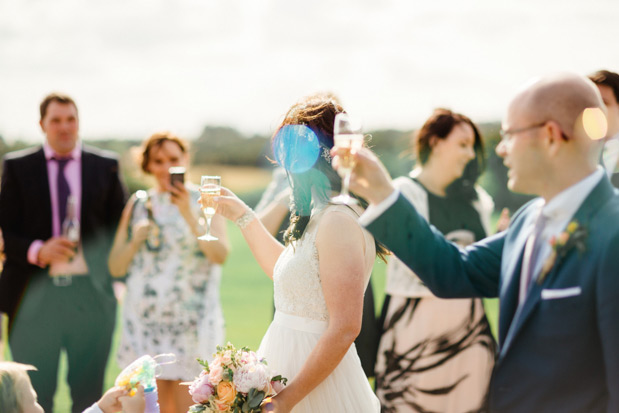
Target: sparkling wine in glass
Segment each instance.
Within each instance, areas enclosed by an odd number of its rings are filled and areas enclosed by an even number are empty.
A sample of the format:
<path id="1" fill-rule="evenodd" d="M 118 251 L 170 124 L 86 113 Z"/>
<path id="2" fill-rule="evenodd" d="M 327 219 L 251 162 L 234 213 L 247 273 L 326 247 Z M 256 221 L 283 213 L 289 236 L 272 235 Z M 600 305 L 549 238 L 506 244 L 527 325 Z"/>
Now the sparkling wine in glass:
<path id="1" fill-rule="evenodd" d="M 331 199 L 332 202 L 343 204 L 354 204 L 358 202 L 349 195 L 349 187 L 352 171 L 355 165 L 354 153 L 363 147 L 364 138 L 360 124 L 345 113 L 340 113 L 335 116 L 334 131 L 334 145 L 337 149 L 339 160 L 339 165 L 338 172 L 342 178 L 342 186 L 341 193 L 336 197 Z"/>
<path id="2" fill-rule="evenodd" d="M 217 205 L 213 198 L 221 194 L 221 180 L 220 176 L 209 176 L 205 175 L 201 177 L 201 185 L 200 189 L 202 210 L 206 218 L 206 233 L 198 238 L 199 240 L 210 241 L 218 240 L 219 239 L 211 234 L 211 221 L 216 212 Z"/>

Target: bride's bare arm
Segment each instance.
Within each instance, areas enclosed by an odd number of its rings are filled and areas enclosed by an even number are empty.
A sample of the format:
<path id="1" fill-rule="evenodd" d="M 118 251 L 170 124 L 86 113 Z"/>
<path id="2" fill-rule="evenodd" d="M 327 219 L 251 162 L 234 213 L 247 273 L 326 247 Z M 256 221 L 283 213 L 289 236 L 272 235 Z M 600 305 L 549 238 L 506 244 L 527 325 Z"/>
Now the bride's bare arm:
<path id="1" fill-rule="evenodd" d="M 266 274 L 272 279 L 274 265 L 284 249 L 283 245 L 276 240 L 263 225 L 260 220 L 254 217 L 245 227 L 241 229 L 242 233 L 258 263 Z M 247 205 L 229 190 L 222 187 L 222 196 L 216 198 L 217 204 L 217 213 L 235 222 L 246 213 L 251 211 Z"/>
<path id="2" fill-rule="evenodd" d="M 278 412 L 288 412 L 302 399 L 306 396 L 336 368 L 359 333 L 361 328 L 365 282 L 364 238 L 360 227 L 350 216 L 340 212 L 332 212 L 324 215 L 318 229 L 316 244 L 319 256 L 319 268 L 322 287 L 329 314 L 329 326 L 314 348 L 297 376 L 293 378 L 286 388 L 273 399 Z"/>

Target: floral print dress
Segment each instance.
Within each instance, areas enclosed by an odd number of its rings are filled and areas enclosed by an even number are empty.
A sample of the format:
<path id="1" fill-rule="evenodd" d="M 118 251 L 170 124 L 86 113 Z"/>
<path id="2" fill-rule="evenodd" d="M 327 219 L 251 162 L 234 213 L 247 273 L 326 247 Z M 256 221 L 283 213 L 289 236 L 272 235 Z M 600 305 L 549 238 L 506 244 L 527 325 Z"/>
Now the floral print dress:
<path id="1" fill-rule="evenodd" d="M 162 366 L 162 372 L 158 379 L 190 381 L 200 373 L 200 367 L 195 358 L 209 359 L 216 350 L 216 346 L 224 342 L 224 323 L 219 295 L 221 266 L 210 262 L 199 249 L 196 239 L 175 205 L 171 203 L 169 194 L 150 190 L 149 194 L 154 218 L 161 230 L 161 248 L 157 251 L 149 250 L 145 242 L 138 250 L 127 272 L 127 290 L 124 302 L 122 322 L 122 336 L 117 355 L 118 364 L 123 368 L 139 357 L 146 354 L 153 356 L 164 353 L 174 353 L 177 359 L 175 363 Z M 145 203 L 137 203 L 134 209 L 131 220 L 131 225 L 146 217 Z M 196 188 L 189 188 L 194 214 L 199 215 L 198 197 L 199 193 Z"/>

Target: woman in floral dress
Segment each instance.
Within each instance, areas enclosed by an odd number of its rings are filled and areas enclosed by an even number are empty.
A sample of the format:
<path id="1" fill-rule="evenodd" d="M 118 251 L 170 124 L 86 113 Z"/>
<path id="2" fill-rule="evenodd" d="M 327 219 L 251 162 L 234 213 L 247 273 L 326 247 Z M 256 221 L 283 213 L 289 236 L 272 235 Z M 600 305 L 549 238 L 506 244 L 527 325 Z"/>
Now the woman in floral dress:
<path id="1" fill-rule="evenodd" d="M 109 259 L 110 272 L 114 276 L 127 275 L 127 289 L 122 320 L 122 337 L 117 356 L 120 367 L 124 367 L 144 354 L 153 355 L 165 353 L 175 353 L 176 363 L 162 366 L 162 372 L 157 381 L 161 412 L 184 412 L 193 404 L 185 386 L 179 386 L 180 381 L 191 381 L 200 371 L 200 365 L 194 361 L 214 353 L 217 345 L 224 341 L 224 323 L 219 297 L 221 268 L 229 249 L 224 220 L 220 217 L 213 218 L 212 233 L 220 240 L 207 242 L 196 239 L 206 231 L 199 221 L 199 190 L 195 185 L 170 182 L 169 167 L 188 165 L 187 145 L 177 137 L 169 133 L 155 133 L 143 143 L 141 168 L 155 178 L 156 185 L 147 192 L 132 196 L 123 213 Z"/>

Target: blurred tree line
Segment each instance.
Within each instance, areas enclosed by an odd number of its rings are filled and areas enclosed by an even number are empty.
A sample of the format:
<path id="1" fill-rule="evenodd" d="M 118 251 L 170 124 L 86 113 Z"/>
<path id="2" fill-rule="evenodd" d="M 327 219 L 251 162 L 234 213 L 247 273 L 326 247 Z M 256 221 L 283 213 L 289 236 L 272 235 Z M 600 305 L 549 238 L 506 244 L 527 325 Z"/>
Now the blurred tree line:
<path id="1" fill-rule="evenodd" d="M 206 126 L 197 138 L 190 141 L 192 165 L 209 164 L 222 164 L 236 166 L 251 166 L 263 168 L 272 168 L 270 160 L 273 158 L 270 147 L 270 137 L 258 135 L 246 136 L 231 127 Z M 499 141 L 499 123 L 479 124 L 485 142 L 486 152 L 486 169 L 480 180 L 480 184 L 487 190 L 494 199 L 497 211 L 506 206 L 513 212 L 531 197 L 512 193 L 507 189 L 507 174 L 501 158 L 496 155 L 495 148 Z M 411 144 L 413 131 L 405 131 L 387 129 L 370 132 L 368 137 L 369 145 L 379 156 L 393 177 L 406 175 L 415 163 Z M 86 141 L 87 144 L 118 153 L 121 159 L 121 165 L 128 188 L 132 192 L 145 186 L 143 180 L 129 171 L 135 169 L 134 157 L 140 144 L 140 140 L 127 140 L 99 139 Z M 33 145 L 22 141 L 15 141 L 9 145 L 0 134 L 0 155 Z"/>

